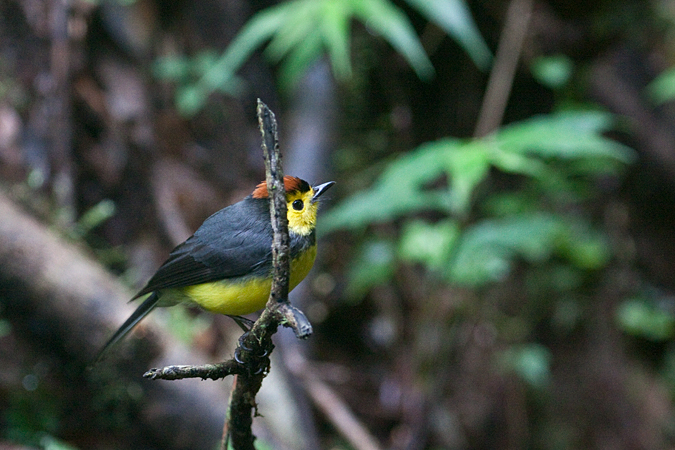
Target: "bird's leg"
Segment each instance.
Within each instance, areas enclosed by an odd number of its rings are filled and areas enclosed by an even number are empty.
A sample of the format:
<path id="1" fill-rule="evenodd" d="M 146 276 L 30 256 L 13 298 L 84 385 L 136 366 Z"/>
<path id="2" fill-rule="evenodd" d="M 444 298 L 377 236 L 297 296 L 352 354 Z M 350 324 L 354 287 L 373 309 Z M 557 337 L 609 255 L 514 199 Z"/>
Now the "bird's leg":
<path id="1" fill-rule="evenodd" d="M 267 358 L 269 354 L 268 350 L 257 345 L 251 346 L 247 341 L 249 338 L 254 321 L 245 318 L 240 316 L 229 316 L 237 323 L 244 332 L 238 340 L 238 344 L 234 354 L 234 360 L 241 365 L 246 366 L 250 375 L 257 375 L 266 369 L 269 365 L 269 361 Z M 250 366 L 253 361 L 257 361 L 254 364 L 255 368 Z"/>
<path id="2" fill-rule="evenodd" d="M 250 330 L 241 335 L 238 341 L 238 345 L 234 353 L 234 360 L 238 363 L 246 367 L 249 372 L 249 375 L 257 375 L 266 369 L 269 365 L 269 361 L 268 357 L 269 353 L 267 349 L 256 346 L 258 348 L 252 348 L 245 343 L 250 334 Z M 255 362 L 251 365 L 254 360 Z"/>
<path id="3" fill-rule="evenodd" d="M 232 315 L 228 315 L 228 318 L 229 317 L 235 321 L 235 322 L 245 333 L 249 331 L 252 327 L 254 323 L 255 322 L 249 319 L 248 319 L 241 316 Z"/>

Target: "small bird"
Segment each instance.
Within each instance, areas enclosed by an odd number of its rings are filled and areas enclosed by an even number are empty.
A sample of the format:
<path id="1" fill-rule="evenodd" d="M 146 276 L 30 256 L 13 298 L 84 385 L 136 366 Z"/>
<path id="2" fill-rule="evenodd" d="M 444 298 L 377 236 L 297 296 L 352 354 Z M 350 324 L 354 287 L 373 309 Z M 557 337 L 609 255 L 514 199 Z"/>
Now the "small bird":
<path id="1" fill-rule="evenodd" d="M 237 318 L 264 308 L 270 293 L 272 276 L 272 244 L 273 234 L 270 215 L 267 182 L 261 182 L 250 195 L 241 201 L 218 211 L 205 220 L 195 233 L 184 242 L 176 247 L 146 285 L 132 300 L 150 294 L 107 342 L 95 360 L 100 361 L 105 353 L 156 307 L 173 306 L 180 303 L 196 304 L 209 311 Z M 308 274 L 314 263 L 317 251 L 315 231 L 319 199 L 335 182 L 328 182 L 313 187 L 298 177 L 284 176 L 284 186 L 286 191 L 288 226 L 290 241 L 290 270 L 289 291 L 299 284 Z"/>

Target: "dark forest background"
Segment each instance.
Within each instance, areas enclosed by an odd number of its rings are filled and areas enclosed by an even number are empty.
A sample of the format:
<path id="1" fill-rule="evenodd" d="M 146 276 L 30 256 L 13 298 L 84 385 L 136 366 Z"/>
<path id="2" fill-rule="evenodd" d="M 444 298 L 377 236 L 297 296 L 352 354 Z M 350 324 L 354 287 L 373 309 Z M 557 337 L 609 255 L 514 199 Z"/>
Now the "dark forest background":
<path id="1" fill-rule="evenodd" d="M 4 0 L 0 2 L 0 449 L 214 449 L 221 436 L 230 381 L 148 381 L 141 374 L 157 365 L 221 361 L 232 356 L 239 330 L 231 320 L 180 307 L 156 312 L 104 362 L 87 371 L 96 351 L 134 306 L 126 304 L 169 253 L 211 213 L 246 196 L 265 177 L 255 112 L 256 98 L 264 100 L 278 116 L 285 171 L 314 183 L 336 180 L 319 214 L 320 249 L 315 269 L 291 297 L 313 322 L 315 333 L 309 341 L 297 341 L 289 330 L 279 330 L 270 374 L 260 395 L 255 430 L 259 449 L 665 449 L 675 447 L 675 68 L 675 2 L 668 0 L 632 1 L 514 0 L 299 0 L 282 2 L 231 0 Z"/>

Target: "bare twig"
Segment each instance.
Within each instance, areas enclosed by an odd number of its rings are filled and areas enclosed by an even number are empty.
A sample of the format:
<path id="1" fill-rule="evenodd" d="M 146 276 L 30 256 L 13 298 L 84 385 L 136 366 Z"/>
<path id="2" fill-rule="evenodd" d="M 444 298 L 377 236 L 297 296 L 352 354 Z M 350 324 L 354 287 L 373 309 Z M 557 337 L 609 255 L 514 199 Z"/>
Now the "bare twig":
<path id="1" fill-rule="evenodd" d="M 533 0 L 511 0 L 506 15 L 505 23 L 496 54 L 494 64 L 491 71 L 476 127 L 474 136 L 479 137 L 485 136 L 496 129 L 501 124 L 514 79 L 515 73 L 521 52 L 533 6 Z"/>
<path id="2" fill-rule="evenodd" d="M 208 364 L 199 366 L 187 365 L 175 365 L 167 366 L 161 369 L 152 369 L 144 374 L 144 378 L 152 379 L 175 380 L 187 378 L 197 378 L 217 380 L 225 377 L 229 375 L 233 375 L 240 374 L 245 372 L 245 367 L 234 360 L 229 360 L 222 363 L 216 364 Z"/>

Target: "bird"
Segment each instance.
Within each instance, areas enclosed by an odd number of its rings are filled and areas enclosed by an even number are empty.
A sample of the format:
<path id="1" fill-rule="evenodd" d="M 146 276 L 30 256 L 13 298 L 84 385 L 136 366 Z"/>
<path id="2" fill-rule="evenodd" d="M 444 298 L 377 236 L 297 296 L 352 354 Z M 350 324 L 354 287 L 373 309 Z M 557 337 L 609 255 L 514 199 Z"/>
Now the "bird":
<path id="1" fill-rule="evenodd" d="M 222 209 L 208 217 L 193 235 L 172 250 L 167 259 L 139 292 L 130 301 L 148 296 L 104 345 L 95 360 L 97 362 L 144 318 L 157 307 L 173 306 L 181 303 L 194 304 L 210 312 L 228 315 L 244 328 L 242 315 L 249 314 L 264 308 L 270 293 L 272 278 L 272 246 L 273 234 L 271 222 L 267 184 L 264 180 L 244 199 Z M 296 176 L 285 176 L 283 180 L 286 193 L 288 225 L 290 244 L 290 269 L 289 292 L 306 277 L 313 265 L 317 254 L 316 237 L 316 227 L 319 198 L 336 183 L 332 181 L 314 186 Z"/>

